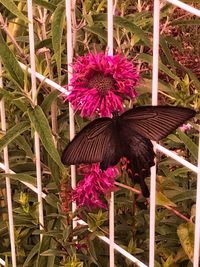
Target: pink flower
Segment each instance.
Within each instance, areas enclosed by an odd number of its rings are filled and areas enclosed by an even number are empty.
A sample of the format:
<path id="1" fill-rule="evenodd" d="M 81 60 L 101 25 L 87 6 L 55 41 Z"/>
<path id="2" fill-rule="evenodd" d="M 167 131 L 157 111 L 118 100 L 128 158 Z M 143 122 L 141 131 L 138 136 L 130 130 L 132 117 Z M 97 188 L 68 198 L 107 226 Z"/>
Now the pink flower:
<path id="1" fill-rule="evenodd" d="M 100 207 L 101 208 L 106 208 L 107 206 L 103 201 L 102 196 L 106 196 L 109 193 L 115 189 L 114 183 L 116 178 L 119 174 L 117 167 L 109 167 L 107 170 L 103 171 L 99 168 L 99 164 L 92 164 L 92 165 L 82 168 L 81 169 L 82 173 L 84 173 L 84 178 L 78 183 L 76 188 L 72 191 L 72 201 L 76 202 L 78 207 L 86 206 L 90 208 Z"/>
<path id="2" fill-rule="evenodd" d="M 192 125 L 189 123 L 185 124 L 183 124 L 180 128 L 181 131 L 184 132 L 192 128 Z"/>
<path id="3" fill-rule="evenodd" d="M 127 60 L 124 56 L 119 55 L 110 56 L 101 52 L 99 53 L 95 52 L 94 54 L 90 53 L 80 57 L 78 57 L 73 65 L 73 75 L 69 85 L 71 86 L 71 90 L 69 96 L 67 96 L 67 100 L 72 103 L 73 108 L 77 111 L 79 111 L 82 117 L 88 116 L 89 117 L 93 117 L 96 113 L 101 117 L 107 116 L 110 117 L 112 113 L 117 111 L 120 112 L 124 111 L 123 102 L 124 99 L 134 99 L 137 95 L 135 88 L 138 83 L 139 77 L 132 62 Z"/>

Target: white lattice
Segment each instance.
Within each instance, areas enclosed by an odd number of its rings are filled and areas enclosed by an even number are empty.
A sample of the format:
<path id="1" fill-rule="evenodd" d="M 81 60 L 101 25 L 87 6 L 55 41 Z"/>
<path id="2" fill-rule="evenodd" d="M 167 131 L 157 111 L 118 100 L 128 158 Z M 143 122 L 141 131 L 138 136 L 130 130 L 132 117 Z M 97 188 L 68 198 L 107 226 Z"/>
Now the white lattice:
<path id="1" fill-rule="evenodd" d="M 200 147 L 199 145 L 198 162 L 198 166 L 195 166 L 158 144 L 154 144 L 155 149 L 174 159 L 194 172 L 197 173 L 197 190 L 195 239 L 194 252 L 194 260 L 193 267 L 199 267 L 199 252 L 200 230 L 200 202 Z M 32 1 L 28 0 L 27 3 L 28 8 L 29 30 L 30 56 L 31 67 L 27 69 L 31 75 L 32 89 L 32 99 L 35 99 L 36 91 L 36 79 L 42 81 L 51 87 L 65 94 L 66 90 L 59 85 L 35 71 L 35 62 L 34 39 L 33 25 L 32 6 Z M 157 105 L 158 85 L 158 70 L 159 48 L 159 28 L 160 6 L 160 0 L 154 0 L 154 27 L 153 31 L 154 35 L 153 40 L 153 65 L 152 96 L 152 105 Z M 110 267 L 114 267 L 114 252 L 115 250 L 131 261 L 142 267 L 147 267 L 146 265 L 120 247 L 114 243 L 114 193 L 113 193 L 110 201 L 109 218 L 109 238 L 103 237 L 98 237 L 110 246 Z M 155 251 L 155 206 L 156 178 L 156 167 L 152 167 L 151 172 L 150 222 L 149 261 L 149 267 L 154 267 Z M 39 209 L 39 220 L 41 225 L 44 224 L 42 199 L 45 199 L 46 195 L 42 192 L 41 177 L 40 154 L 40 146 L 38 134 L 36 132 L 34 137 L 35 143 L 36 164 L 37 180 L 37 188 L 27 183 L 23 183 L 38 195 L 38 200 L 40 204 Z M 6 182 L 9 220 L 10 236 L 12 259 L 12 266 L 17 267 L 16 259 L 14 231 L 13 224 L 12 205 L 11 196 L 10 179 L 6 177 Z M 68 63 L 72 62 L 73 57 L 71 19 L 71 0 L 66 0 L 67 35 L 67 47 Z M 113 53 L 113 0 L 107 0 L 108 12 L 108 52 L 111 56 Z M 167 0 L 168 2 L 177 6 L 195 15 L 200 17 L 200 11 L 178 0 Z M 9 163 L 7 147 L 4 150 L 4 163 L 0 163 L 0 168 L 6 172 L 15 173 L 9 169 Z M 2 99 L 0 105 L 2 130 L 6 131 L 5 109 L 3 100 Z M 70 139 L 74 138 L 74 118 L 73 111 L 70 106 Z M 75 187 L 76 181 L 75 167 L 71 166 L 72 180 L 72 187 Z M 69 75 L 68 80 L 70 80 L 72 71 L 70 65 L 68 64 L 68 71 Z M 84 224 L 86 223 L 80 220 L 78 221 L 74 221 L 74 228 L 77 223 Z M 22 69 L 26 70 L 28 67 L 20 63 Z M 0 264 L 5 266 L 5 262 L 0 258 Z M 76 208 L 74 203 L 72 208 L 73 212 Z M 2 78 L 0 78 L 0 86 L 2 86 Z M 0 67 L 0 74 L 2 71 Z"/>

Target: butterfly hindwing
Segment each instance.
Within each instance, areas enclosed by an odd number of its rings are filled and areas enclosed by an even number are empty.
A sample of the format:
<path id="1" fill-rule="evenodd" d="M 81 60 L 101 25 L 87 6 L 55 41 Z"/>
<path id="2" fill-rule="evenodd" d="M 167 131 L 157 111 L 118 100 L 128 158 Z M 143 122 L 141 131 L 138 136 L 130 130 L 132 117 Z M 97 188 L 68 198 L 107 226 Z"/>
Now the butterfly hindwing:
<path id="1" fill-rule="evenodd" d="M 144 179 L 148 176 L 150 175 L 150 169 L 154 164 L 154 162 L 155 154 L 153 150 L 153 146 L 150 140 L 132 131 L 131 131 L 128 126 L 128 130 L 127 132 L 124 128 L 121 132 L 121 136 L 124 140 L 124 148 L 123 155 L 127 158 L 129 162 L 128 165 L 128 171 L 129 175 L 133 181 L 135 183 L 139 183 L 143 194 L 145 197 L 149 197 L 149 191 Z"/>
<path id="2" fill-rule="evenodd" d="M 146 138 L 156 141 L 158 141 L 165 137 L 172 132 L 178 127 L 182 125 L 186 121 L 191 118 L 197 114 L 193 110 L 186 108 L 181 107 L 165 106 L 145 106 L 141 107 L 137 107 L 127 111 L 120 116 L 121 127 L 129 127 L 130 135 L 132 130 Z"/>
<path id="3" fill-rule="evenodd" d="M 93 121 L 83 128 L 67 146 L 64 151 L 62 155 L 62 162 L 67 165 L 75 164 L 88 163 L 93 163 L 102 161 L 106 152 L 107 148 L 112 137 L 112 119 L 108 118 L 100 118 Z"/>

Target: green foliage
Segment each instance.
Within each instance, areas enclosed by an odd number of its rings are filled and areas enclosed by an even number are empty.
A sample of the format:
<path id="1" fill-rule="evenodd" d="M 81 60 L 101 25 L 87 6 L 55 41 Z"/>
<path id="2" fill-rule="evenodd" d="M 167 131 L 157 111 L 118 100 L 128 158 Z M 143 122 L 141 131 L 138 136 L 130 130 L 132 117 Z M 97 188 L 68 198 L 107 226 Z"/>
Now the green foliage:
<path id="1" fill-rule="evenodd" d="M 57 66 L 58 82 L 59 84 L 61 81 L 61 52 L 62 52 L 61 48 L 63 33 L 64 24 L 65 14 L 65 9 L 62 3 L 60 4 L 59 4 L 53 14 L 52 25 L 52 43 L 54 51 L 54 54 Z"/>
<path id="2" fill-rule="evenodd" d="M 187 224 L 182 224 L 178 226 L 177 232 L 182 246 L 185 252 L 191 261 L 193 262 L 194 244 L 194 225 L 191 223 L 185 223 Z"/>
<path id="3" fill-rule="evenodd" d="M 0 150 L 1 150 L 16 138 L 22 133 L 29 129 L 30 127 L 30 126 L 29 122 L 25 121 L 23 122 L 21 122 L 18 124 L 9 129 L 3 137 L 1 137 L 0 144 Z"/>
<path id="4" fill-rule="evenodd" d="M 1 150 L 1 158 L 3 158 L 3 147 L 8 146 L 10 169 L 16 173 L 0 173 L 0 233 L 1 237 L 0 248 L 0 256 L 6 260 L 6 266 L 11 266 L 11 259 L 7 209 L 5 199 L 5 177 L 10 177 L 12 186 L 17 260 L 18 267 L 39 266 L 58 267 L 107 266 L 109 259 L 108 246 L 98 239 L 99 234 L 108 236 L 108 211 L 99 209 L 91 210 L 84 208 L 78 209 L 75 213 L 63 211 L 61 184 L 70 184 L 70 171 L 62 166 L 60 155 L 69 140 L 69 116 L 68 105 L 57 91 L 52 91 L 46 84 L 37 82 L 37 106 L 32 99 L 31 80 L 28 72 L 22 70 L 18 62 L 22 62 L 29 66 L 29 51 L 27 10 L 26 1 L 0 0 L 2 17 L 5 23 L 0 31 L 0 56 L 3 66 L 3 85 L 0 89 L 0 98 L 5 100 L 7 132 L 1 132 L 0 146 Z M 192 222 L 194 218 L 196 187 L 196 175 L 170 158 L 158 154 L 157 160 L 158 164 L 156 220 L 156 256 L 155 267 L 190 267 L 193 259 L 194 235 L 194 226 Z M 198 32 L 200 20 L 191 16 L 182 19 L 183 14 L 171 5 L 164 4 L 161 12 L 159 74 L 159 103 L 189 107 L 199 110 L 200 102 L 199 87 L 200 89 L 199 72 L 195 68 L 195 57 L 199 56 L 199 43 Z M 152 1 L 121 1 L 117 1 L 114 19 L 114 52 L 123 54 L 137 62 L 141 77 L 138 89 L 137 105 L 151 104 L 152 68 L 152 33 L 153 29 L 152 8 Z M 48 1 L 34 0 L 34 8 L 35 58 L 37 71 L 62 85 L 66 84 L 67 77 L 66 31 L 64 1 L 56 0 Z M 115 193 L 115 242 L 148 265 L 149 239 L 149 206 L 144 198 L 124 188 L 120 188 Z M 98 0 L 77 1 L 72 14 L 74 54 L 82 55 L 95 49 L 98 51 L 107 49 L 107 2 Z M 197 164 L 198 144 L 198 126 L 195 120 L 192 124 L 193 128 L 185 132 L 178 130 L 167 137 L 162 144 L 193 164 Z M 43 200 L 45 219 L 44 225 L 39 227 L 38 218 L 38 196 L 22 183 L 37 185 L 34 140 L 35 130 L 40 138 L 40 145 L 42 173 L 42 186 L 46 196 Z M 116 252 L 115 266 L 136 266 Z M 88 122 L 77 114 L 75 118 L 77 132 Z M 77 216 L 86 221 L 87 225 L 77 225 L 73 230 L 71 221 Z M 122 173 L 119 181 L 129 186 L 134 186 L 126 173 Z M 194 6 L 200 8 L 198 1 L 193 1 Z M 70 186 L 66 190 L 68 195 L 71 190 Z M 186 58 L 186 62 L 182 62 L 182 58 Z M 125 101 L 127 107 L 131 104 Z M 71 204 L 67 203 L 70 209 Z"/>
<path id="5" fill-rule="evenodd" d="M 32 108 L 28 110 L 28 114 L 30 119 L 30 121 L 33 126 L 35 130 L 39 134 L 41 141 L 43 144 L 45 148 L 54 161 L 62 168 L 63 168 L 63 166 L 60 160 L 60 157 L 55 147 L 52 134 L 51 131 L 48 121 L 39 105 L 37 106 L 32 109 Z"/>
<path id="6" fill-rule="evenodd" d="M 28 20 L 26 16 L 21 12 L 19 10 L 15 4 L 14 1 L 10 0 L 0 0 L 1 4 L 5 7 L 13 14 L 20 19 L 25 20 L 23 21 L 28 22 Z"/>
<path id="7" fill-rule="evenodd" d="M 20 67 L 18 63 L 16 58 L 13 53 L 9 48 L 3 38 L 1 31 L 0 32 L 0 53 L 1 59 L 4 65 L 12 79 L 16 84 L 23 87 L 24 80 L 24 76 L 23 72 Z"/>

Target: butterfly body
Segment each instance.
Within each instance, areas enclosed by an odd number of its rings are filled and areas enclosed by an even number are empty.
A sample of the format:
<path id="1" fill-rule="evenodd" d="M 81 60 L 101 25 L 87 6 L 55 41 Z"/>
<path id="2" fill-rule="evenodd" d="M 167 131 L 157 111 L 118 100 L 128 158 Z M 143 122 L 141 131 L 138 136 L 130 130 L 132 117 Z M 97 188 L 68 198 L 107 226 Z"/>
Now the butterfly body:
<path id="1" fill-rule="evenodd" d="M 106 170 L 109 166 L 113 166 L 117 164 L 121 157 L 125 157 L 129 160 L 130 176 L 134 182 L 139 183 L 141 187 L 143 195 L 148 198 L 149 194 L 149 190 L 144 181 L 145 177 L 150 176 L 150 169 L 154 164 L 154 160 L 155 154 L 153 150 L 153 146 L 150 140 L 159 141 L 196 114 L 193 110 L 187 108 L 164 106 L 145 106 L 131 109 L 123 113 L 122 115 L 111 118 L 99 118 L 93 121 L 83 128 L 68 145 L 65 149 L 62 156 L 62 162 L 67 165 L 84 163 L 89 164 L 99 162 L 101 170 Z"/>
<path id="2" fill-rule="evenodd" d="M 102 170 L 106 170 L 109 166 L 113 166 L 117 164 L 119 161 L 122 156 L 123 158 L 124 152 L 124 148 L 123 135 L 119 118 L 119 116 L 115 116 L 114 118 L 113 116 L 112 122 L 110 126 L 109 132 L 110 138 L 107 149 L 106 150 L 104 156 L 103 161 L 100 162 L 100 167 Z"/>

